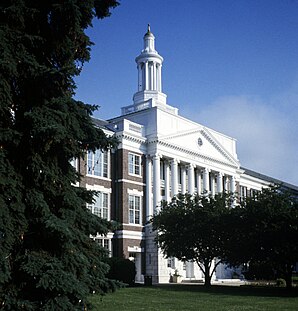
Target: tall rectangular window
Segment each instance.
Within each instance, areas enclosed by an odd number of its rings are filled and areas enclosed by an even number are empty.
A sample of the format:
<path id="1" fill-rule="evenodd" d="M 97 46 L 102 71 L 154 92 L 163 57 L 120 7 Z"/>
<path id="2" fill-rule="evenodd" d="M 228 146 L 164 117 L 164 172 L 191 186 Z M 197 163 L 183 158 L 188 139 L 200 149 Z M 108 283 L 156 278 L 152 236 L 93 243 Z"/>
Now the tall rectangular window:
<path id="1" fill-rule="evenodd" d="M 106 193 L 99 192 L 96 196 L 96 202 L 95 200 L 94 204 L 87 204 L 87 208 L 94 214 L 101 218 L 109 220 L 109 213 L 108 198 L 108 194 Z"/>
<path id="2" fill-rule="evenodd" d="M 87 168 L 88 166 L 87 174 L 90 175 L 102 177 L 108 177 L 108 152 L 106 151 L 102 151 L 98 148 L 95 152 L 91 151 L 88 151 L 87 156 Z"/>
<path id="3" fill-rule="evenodd" d="M 129 174 L 137 175 L 141 175 L 141 159 L 140 155 L 132 154 L 134 153 L 130 153 L 128 154 Z"/>
<path id="4" fill-rule="evenodd" d="M 129 223 L 132 224 L 141 224 L 141 196 L 129 195 Z"/>

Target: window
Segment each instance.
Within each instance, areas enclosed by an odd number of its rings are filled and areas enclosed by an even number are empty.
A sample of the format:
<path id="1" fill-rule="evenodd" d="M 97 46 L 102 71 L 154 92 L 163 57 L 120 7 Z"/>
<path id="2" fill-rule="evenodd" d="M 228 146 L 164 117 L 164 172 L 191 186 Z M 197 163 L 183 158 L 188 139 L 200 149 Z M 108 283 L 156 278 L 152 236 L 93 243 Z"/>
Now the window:
<path id="1" fill-rule="evenodd" d="M 135 154 L 129 153 L 128 157 L 129 165 L 129 174 L 140 175 L 141 175 L 141 158 L 140 156 Z"/>
<path id="2" fill-rule="evenodd" d="M 98 148 L 95 152 L 92 151 L 88 151 L 87 156 L 87 165 L 88 167 L 87 174 L 102 177 L 108 177 L 108 152 L 106 151 L 102 151 Z"/>
<path id="3" fill-rule="evenodd" d="M 110 244 L 111 240 L 106 238 L 95 238 L 95 242 L 97 243 L 104 248 L 110 252 L 111 246 L 110 248 Z"/>
<path id="4" fill-rule="evenodd" d="M 109 220 L 109 215 L 108 198 L 108 194 L 106 193 L 99 192 L 96 196 L 96 200 L 94 204 L 88 204 L 87 207 L 91 212 L 99 217 Z"/>
<path id="5" fill-rule="evenodd" d="M 141 196 L 129 195 L 129 223 L 132 224 L 141 224 Z"/>
<path id="6" fill-rule="evenodd" d="M 167 260 L 167 267 L 170 268 L 175 269 L 175 258 L 173 257 L 169 257 Z"/>

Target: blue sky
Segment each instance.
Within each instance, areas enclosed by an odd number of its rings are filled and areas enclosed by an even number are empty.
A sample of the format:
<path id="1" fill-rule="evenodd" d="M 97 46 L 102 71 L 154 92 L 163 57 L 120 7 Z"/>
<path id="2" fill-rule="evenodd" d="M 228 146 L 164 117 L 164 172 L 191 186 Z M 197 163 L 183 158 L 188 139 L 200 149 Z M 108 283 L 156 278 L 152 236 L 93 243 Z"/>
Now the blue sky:
<path id="1" fill-rule="evenodd" d="M 90 62 L 84 65 L 81 76 L 77 80 L 77 91 L 76 98 L 91 104 L 97 104 L 102 106 L 94 116 L 104 119 L 111 118 L 120 114 L 120 107 L 132 104 L 132 97 L 137 88 L 137 71 L 134 59 L 140 52 L 143 47 L 143 37 L 149 22 L 156 39 L 156 49 L 164 58 L 162 78 L 163 82 L 163 91 L 168 97 L 168 104 L 178 108 L 181 115 L 233 137 L 237 139 L 238 155 L 241 165 L 279 179 L 298 185 L 298 0 L 211 0 L 207 1 L 195 0 L 180 1 L 176 0 L 122 0 L 120 6 L 113 10 L 110 18 L 94 22 L 94 26 L 86 32 L 95 44 L 92 48 Z"/>

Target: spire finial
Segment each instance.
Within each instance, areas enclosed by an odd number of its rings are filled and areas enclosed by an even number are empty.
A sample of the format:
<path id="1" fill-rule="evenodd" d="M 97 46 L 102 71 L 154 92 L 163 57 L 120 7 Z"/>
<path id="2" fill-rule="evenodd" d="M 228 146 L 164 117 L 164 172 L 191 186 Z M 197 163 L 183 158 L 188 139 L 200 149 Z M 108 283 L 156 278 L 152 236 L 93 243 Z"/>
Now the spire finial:
<path id="1" fill-rule="evenodd" d="M 148 23 L 147 32 L 148 35 L 151 31 L 150 28 L 150 23 Z"/>

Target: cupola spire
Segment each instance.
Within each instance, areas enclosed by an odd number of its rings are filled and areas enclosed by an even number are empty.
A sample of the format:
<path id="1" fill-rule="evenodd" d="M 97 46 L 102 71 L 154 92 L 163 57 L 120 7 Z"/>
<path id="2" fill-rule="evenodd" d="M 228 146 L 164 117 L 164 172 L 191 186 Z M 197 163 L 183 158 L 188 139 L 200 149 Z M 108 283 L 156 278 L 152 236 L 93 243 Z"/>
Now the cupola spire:
<path id="1" fill-rule="evenodd" d="M 155 37 L 151 31 L 150 24 L 148 24 L 146 32 L 143 39 L 144 43 L 144 47 L 140 55 L 136 57 L 136 61 L 138 70 L 138 91 L 134 95 L 134 104 L 138 104 L 145 101 L 149 100 L 151 98 L 155 100 L 159 104 L 166 105 L 166 95 L 162 91 L 162 68 L 163 58 L 158 53 L 155 49 Z"/>

